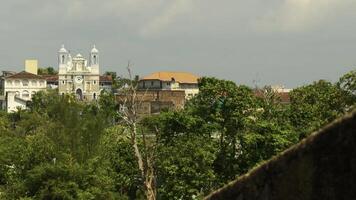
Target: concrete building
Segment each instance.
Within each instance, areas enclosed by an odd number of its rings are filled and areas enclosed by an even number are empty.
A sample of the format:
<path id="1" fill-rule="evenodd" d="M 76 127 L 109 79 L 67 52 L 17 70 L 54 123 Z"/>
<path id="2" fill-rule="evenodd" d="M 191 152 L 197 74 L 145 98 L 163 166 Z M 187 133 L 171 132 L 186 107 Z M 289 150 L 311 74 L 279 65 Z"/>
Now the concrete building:
<path id="1" fill-rule="evenodd" d="M 30 73 L 22 70 L 22 72 L 10 75 L 8 74 L 3 74 L 1 81 L 1 87 L 3 91 L 3 95 L 0 99 L 2 99 L 2 108 L 9 112 L 13 112 L 17 111 L 19 107 L 22 109 L 26 109 L 27 102 L 31 100 L 32 96 L 37 92 L 41 90 L 46 90 L 46 82 L 44 78 L 35 74 Z"/>
<path id="2" fill-rule="evenodd" d="M 89 63 L 81 54 L 77 54 L 73 59 L 71 55 L 64 47 L 62 44 L 62 48 L 59 50 L 58 55 L 59 74 L 58 75 L 58 86 L 59 94 L 75 94 L 78 99 L 83 100 L 93 100 L 97 99 L 100 94 L 99 75 L 99 52 L 94 45 L 90 52 L 89 57 Z"/>
<path id="3" fill-rule="evenodd" d="M 194 75 L 190 73 L 182 72 L 156 72 L 146 76 L 139 80 L 139 87 L 137 87 L 141 90 L 159 90 L 180 91 L 184 91 L 185 93 L 185 99 L 189 99 L 198 94 L 199 90 L 198 85 L 198 81 L 199 77 Z"/>
<path id="4" fill-rule="evenodd" d="M 25 71 L 30 73 L 35 74 L 37 75 L 38 73 L 38 60 L 32 59 L 30 60 L 25 60 Z"/>

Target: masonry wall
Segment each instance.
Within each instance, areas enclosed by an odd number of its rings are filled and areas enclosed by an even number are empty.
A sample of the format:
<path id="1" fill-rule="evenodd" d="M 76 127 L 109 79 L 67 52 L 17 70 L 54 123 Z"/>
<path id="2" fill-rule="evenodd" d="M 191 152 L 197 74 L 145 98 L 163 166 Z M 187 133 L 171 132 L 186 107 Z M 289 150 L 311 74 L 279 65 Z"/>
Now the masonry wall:
<path id="1" fill-rule="evenodd" d="M 181 91 L 171 90 L 138 90 L 136 95 L 137 99 L 137 101 L 141 101 L 141 105 L 138 108 L 138 113 L 142 115 L 146 115 L 158 113 L 162 110 L 167 109 L 175 109 L 175 110 L 183 108 L 185 103 L 185 91 L 179 90 Z M 120 104 L 124 101 L 126 97 L 125 94 L 117 94 L 116 97 L 117 102 Z"/>
<path id="2" fill-rule="evenodd" d="M 349 200 L 356 199 L 356 112 L 355 112 L 331 124 L 322 130 L 312 135 L 300 143 L 245 175 L 210 195 L 205 199 L 214 200 L 225 200 L 229 199 L 244 200 L 341 200 L 345 199 Z"/>

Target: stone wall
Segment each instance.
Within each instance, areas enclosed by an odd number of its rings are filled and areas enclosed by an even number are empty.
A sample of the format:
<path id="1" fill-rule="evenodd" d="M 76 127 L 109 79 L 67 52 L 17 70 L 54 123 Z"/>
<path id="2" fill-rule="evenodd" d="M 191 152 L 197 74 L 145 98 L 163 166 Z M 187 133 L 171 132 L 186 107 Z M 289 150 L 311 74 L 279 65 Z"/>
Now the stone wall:
<path id="1" fill-rule="evenodd" d="M 313 134 L 307 138 L 278 156 L 257 167 L 245 175 L 233 182 L 211 194 L 205 199 L 212 200 L 226 200 L 230 199 L 243 200 L 331 200 L 356 199 L 356 111 L 329 125 L 320 131 Z"/>
<path id="2" fill-rule="evenodd" d="M 137 108 L 138 110 L 139 115 L 146 115 L 159 113 L 161 110 L 168 109 L 178 110 L 183 108 L 185 104 L 185 91 L 181 90 L 138 90 L 136 96 L 136 100 L 141 102 L 140 106 Z M 126 97 L 127 98 L 126 94 L 116 94 L 116 99 L 119 104 L 120 104 L 125 101 Z"/>

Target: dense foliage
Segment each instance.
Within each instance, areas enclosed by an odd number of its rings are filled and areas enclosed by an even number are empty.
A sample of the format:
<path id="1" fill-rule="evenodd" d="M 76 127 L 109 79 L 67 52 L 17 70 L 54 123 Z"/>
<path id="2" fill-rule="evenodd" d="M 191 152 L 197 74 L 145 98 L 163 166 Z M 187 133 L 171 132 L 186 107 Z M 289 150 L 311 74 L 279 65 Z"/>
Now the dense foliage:
<path id="1" fill-rule="evenodd" d="M 151 152 L 143 151 L 144 156 L 153 155 L 158 199 L 199 199 L 211 191 L 232 180 L 257 165 L 289 147 L 319 128 L 352 109 L 356 102 L 355 83 L 356 73 L 353 71 L 343 76 L 336 84 L 322 80 L 295 89 L 290 93 L 291 99 L 290 104 L 283 104 L 280 100 L 280 96 L 268 87 L 259 90 L 261 95 L 256 95 L 256 91 L 246 86 L 240 86 L 230 81 L 204 77 L 199 81 L 200 93 L 187 104 L 184 110 L 169 111 L 142 119 L 138 124 L 139 132 L 145 132 L 152 147 Z M 121 122 L 114 96 L 108 93 L 103 93 L 98 101 L 90 103 L 79 102 L 72 96 L 59 96 L 56 91 L 37 92 L 28 109 L 12 113 L 0 112 L 0 199 L 145 199 L 142 181 L 130 139 L 127 135 L 125 125 Z M 146 145 L 138 137 L 139 145 Z"/>

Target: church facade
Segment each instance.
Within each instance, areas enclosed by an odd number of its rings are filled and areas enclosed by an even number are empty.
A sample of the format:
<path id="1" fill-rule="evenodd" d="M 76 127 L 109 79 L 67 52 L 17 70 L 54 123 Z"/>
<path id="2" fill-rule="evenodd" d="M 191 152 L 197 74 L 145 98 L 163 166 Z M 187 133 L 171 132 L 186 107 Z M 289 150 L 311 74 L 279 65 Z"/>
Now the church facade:
<path id="1" fill-rule="evenodd" d="M 74 57 L 72 57 L 69 51 L 64 48 L 64 44 L 58 52 L 58 90 L 60 95 L 69 94 L 74 94 L 78 100 L 84 100 L 88 101 L 97 99 L 100 94 L 100 87 L 99 80 L 100 82 L 99 59 L 99 52 L 94 45 L 90 52 L 89 57 L 89 62 L 80 54 L 78 54 Z"/>

